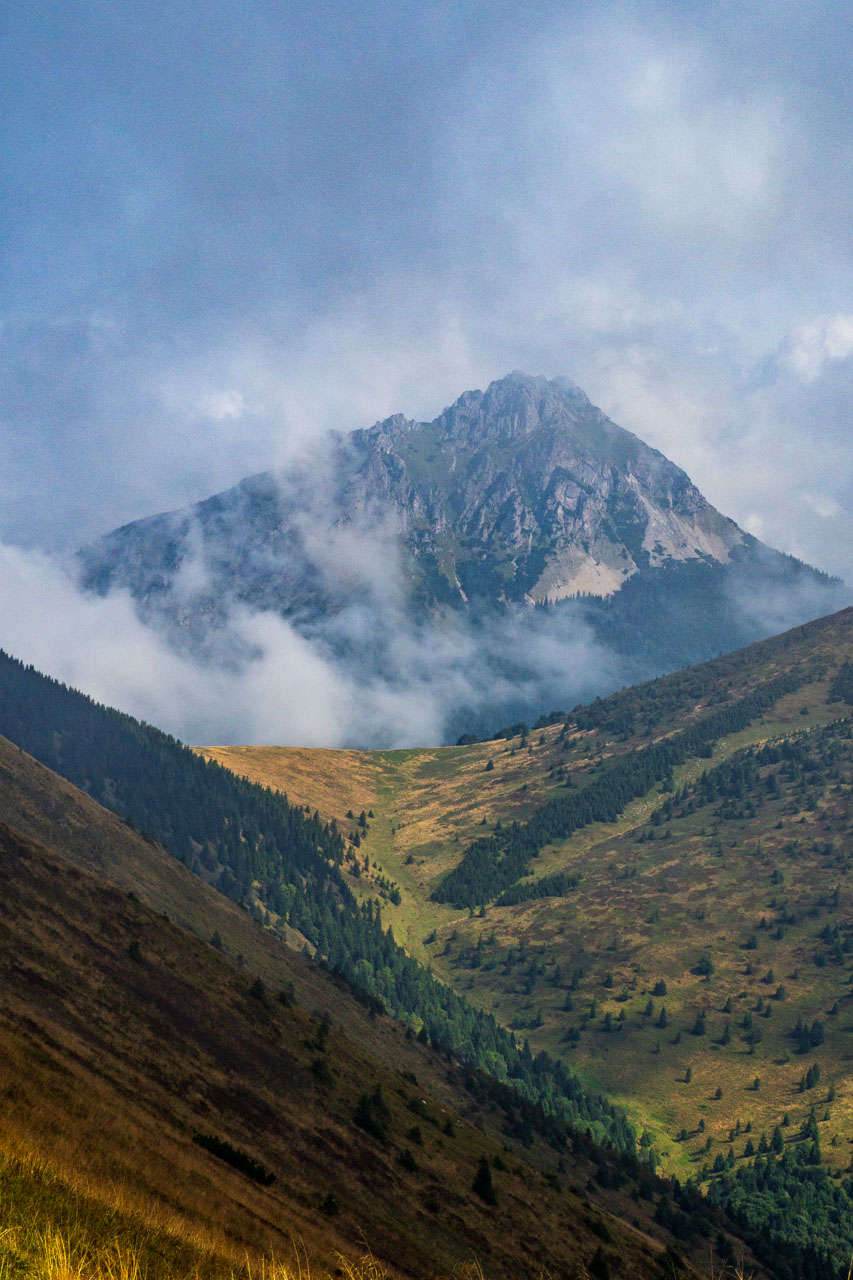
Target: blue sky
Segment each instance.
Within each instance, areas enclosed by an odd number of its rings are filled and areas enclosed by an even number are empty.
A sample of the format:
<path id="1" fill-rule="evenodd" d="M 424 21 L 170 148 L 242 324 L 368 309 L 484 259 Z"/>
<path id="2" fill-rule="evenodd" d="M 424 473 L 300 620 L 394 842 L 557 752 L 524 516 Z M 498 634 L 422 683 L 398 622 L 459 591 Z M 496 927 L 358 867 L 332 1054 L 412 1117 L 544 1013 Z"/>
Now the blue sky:
<path id="1" fill-rule="evenodd" d="M 461 394 L 513 369 L 573 377 L 606 412 L 678 461 L 717 506 L 770 543 L 853 579 L 853 394 L 853 92 L 849 70 L 853 15 L 845 3 L 493 3 L 302 3 L 85 0 L 49 3 L 4 6 L 0 122 L 4 160 L 0 193 L 0 433 L 5 481 L 0 494 L 0 541 L 17 567 L 66 550 L 122 522 L 189 502 L 290 457 L 325 428 L 351 429 L 396 412 L 428 419 Z"/>

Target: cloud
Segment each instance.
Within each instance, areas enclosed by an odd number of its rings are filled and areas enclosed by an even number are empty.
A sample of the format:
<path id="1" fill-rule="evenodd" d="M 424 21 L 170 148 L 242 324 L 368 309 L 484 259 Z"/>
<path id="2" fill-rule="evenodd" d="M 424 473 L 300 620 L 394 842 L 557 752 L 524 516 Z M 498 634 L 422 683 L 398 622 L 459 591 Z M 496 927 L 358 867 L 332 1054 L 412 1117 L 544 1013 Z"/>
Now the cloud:
<path id="1" fill-rule="evenodd" d="M 217 423 L 227 419 L 236 420 L 242 417 L 246 409 L 245 399 L 241 391 L 235 388 L 227 388 L 219 390 L 213 390 L 202 396 L 198 405 L 198 409 L 201 415 L 211 419 Z"/>
<path id="2" fill-rule="evenodd" d="M 291 627 L 273 614 L 238 612 L 231 622 L 250 658 L 239 665 L 196 662 L 171 648 L 158 632 L 139 621 L 129 595 L 119 592 L 103 598 L 82 594 L 62 563 L 39 552 L 0 546 L 0 641 L 4 649 L 108 705 L 115 706 L 195 743 L 244 742 L 334 745 L 356 741 L 374 741 L 395 723 L 410 740 L 434 741 L 441 728 L 433 706 L 420 700 L 417 689 L 396 690 L 378 685 L 360 688 Z"/>
<path id="3" fill-rule="evenodd" d="M 246 634 L 263 656 L 240 671 L 198 665 L 169 648 L 156 632 L 140 623 L 129 596 L 119 593 L 104 599 L 82 595 L 61 563 L 39 552 L 0 546 L 0 642 L 6 651 L 109 705 L 115 706 L 194 742 L 214 738 L 318 742 L 336 740 L 343 691 L 328 666 L 285 624 L 263 615 L 247 621 Z"/>
<path id="4" fill-rule="evenodd" d="M 585 122 L 587 139 L 595 139 L 595 148 L 584 148 L 584 159 L 609 183 L 636 199 L 636 207 L 658 237 L 687 232 L 692 241 L 697 235 L 739 237 L 753 233 L 757 223 L 776 203 L 783 157 L 787 144 L 787 124 L 772 96 L 719 79 L 716 69 L 695 45 L 650 39 L 643 30 L 615 27 L 601 42 L 609 66 L 610 94 L 600 93 L 602 67 L 597 58 L 586 77 L 576 77 L 567 102 L 569 127 Z M 588 128 L 590 114 L 594 116 L 594 128 Z"/>
<path id="5" fill-rule="evenodd" d="M 274 613 L 234 609 L 229 619 L 229 660 L 198 662 L 187 651 L 176 651 L 154 627 L 142 624 L 127 593 L 116 592 L 104 598 L 81 593 L 65 564 L 43 553 L 3 544 L 0 548 L 0 645 L 8 652 L 106 704 L 120 708 L 190 742 L 402 747 L 435 744 L 468 728 L 491 729 L 502 709 L 513 719 L 540 703 L 545 688 L 569 706 L 619 683 L 619 665 L 597 646 L 580 620 L 558 627 L 547 616 L 494 618 L 478 628 L 464 621 L 416 625 L 406 620 L 389 594 L 379 600 L 379 608 L 353 605 L 332 627 L 306 638 Z M 204 571 L 196 565 L 184 580 L 199 581 Z M 361 554 L 371 558 L 377 547 L 366 544 Z"/>
<path id="6" fill-rule="evenodd" d="M 803 501 L 823 520 L 837 519 L 844 513 L 841 505 L 833 496 L 817 493 L 802 492 Z"/>
<path id="7" fill-rule="evenodd" d="M 797 327 L 791 337 L 787 358 L 787 362 L 796 375 L 805 383 L 812 383 L 818 378 L 828 363 L 835 361 L 847 361 L 853 354 L 853 314 L 837 314 L 821 316 L 807 324 Z"/>

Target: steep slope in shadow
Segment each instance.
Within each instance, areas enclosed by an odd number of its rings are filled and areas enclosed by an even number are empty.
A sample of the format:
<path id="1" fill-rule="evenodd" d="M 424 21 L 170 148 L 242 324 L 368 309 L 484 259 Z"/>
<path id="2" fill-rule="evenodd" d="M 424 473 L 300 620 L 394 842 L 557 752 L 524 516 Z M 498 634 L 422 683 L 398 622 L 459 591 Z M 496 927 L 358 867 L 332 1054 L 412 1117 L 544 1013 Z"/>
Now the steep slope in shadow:
<path id="1" fill-rule="evenodd" d="M 477 1256 L 488 1275 L 573 1276 L 603 1248 L 617 1274 L 657 1276 L 666 1246 L 702 1257 L 701 1237 L 726 1225 L 712 1216 L 679 1243 L 654 1221 L 655 1206 L 670 1189 L 581 1143 L 559 1154 L 530 1129 L 522 1142 L 501 1132 L 511 1112 L 489 1088 L 423 1045 L 406 1039 L 400 1027 L 353 1007 L 346 1032 L 340 1010 L 352 997 L 318 970 L 306 982 L 307 958 L 282 953 L 279 975 L 294 973 L 296 992 L 321 996 L 319 1007 L 307 1009 L 286 981 L 283 996 L 229 958 L 116 887 L 98 881 L 4 824 L 0 826 L 0 866 L 4 887 L 0 940 L 3 1147 L 35 1153 L 63 1180 L 85 1184 L 88 1200 L 165 1227 L 177 1241 L 202 1240 L 214 1259 L 237 1265 L 246 1255 L 288 1255 L 294 1238 L 303 1244 L 315 1266 L 335 1267 L 337 1251 L 350 1257 L 366 1243 L 393 1275 L 433 1276 Z M 482 1157 L 488 1160 L 500 1210 L 471 1189 Z"/>

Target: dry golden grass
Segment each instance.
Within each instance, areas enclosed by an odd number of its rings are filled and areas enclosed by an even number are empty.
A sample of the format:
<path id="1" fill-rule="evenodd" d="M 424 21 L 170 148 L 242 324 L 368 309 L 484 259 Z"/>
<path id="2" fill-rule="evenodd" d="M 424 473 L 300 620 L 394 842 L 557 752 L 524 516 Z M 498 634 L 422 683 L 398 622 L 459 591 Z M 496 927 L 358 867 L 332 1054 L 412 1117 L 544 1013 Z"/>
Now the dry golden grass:
<path id="1" fill-rule="evenodd" d="M 350 885 L 359 896 L 382 896 L 386 920 L 413 954 L 424 960 L 423 939 L 431 929 L 454 921 L 459 914 L 455 909 L 430 902 L 429 895 L 437 880 L 456 863 L 465 845 L 498 819 L 525 818 L 554 786 L 547 771 L 562 760 L 556 741 L 560 726 L 551 726 L 532 735 L 530 749 L 520 750 L 520 740 L 479 743 L 472 746 L 380 751 L 331 750 L 284 747 L 204 747 L 197 750 L 243 777 L 286 794 L 291 802 L 317 809 L 326 820 L 335 819 L 344 834 L 351 834 L 356 825 L 345 813 L 374 812 L 358 855 L 362 868 L 360 877 L 350 876 Z M 404 901 L 395 906 L 378 885 L 383 876 L 398 884 Z M 585 735 L 574 735 L 576 765 L 583 765 Z"/>
<path id="2" fill-rule="evenodd" d="M 286 794 L 291 803 L 316 809 L 325 821 L 337 820 L 342 829 L 347 825 L 346 812 L 349 808 L 356 814 L 374 807 L 384 771 L 381 761 L 374 759 L 375 753 L 347 750 L 266 747 L 211 746 L 198 748 L 199 754 L 216 761 L 240 776 Z"/>
<path id="3" fill-rule="evenodd" d="M 367 1249 L 355 1257 L 336 1253 L 331 1268 L 314 1266 L 304 1242 L 293 1240 L 287 1252 L 280 1255 L 243 1255 L 218 1249 L 214 1242 L 173 1223 L 170 1230 L 139 1212 L 140 1205 L 111 1204 L 105 1213 L 99 1199 L 73 1178 L 62 1178 L 43 1161 L 17 1145 L 14 1156 L 5 1142 L 0 1152 L 0 1280 L 18 1280 L 22 1274 L 44 1280 L 164 1280 L 331 1280 L 332 1275 L 350 1280 L 386 1280 L 387 1271 Z"/>

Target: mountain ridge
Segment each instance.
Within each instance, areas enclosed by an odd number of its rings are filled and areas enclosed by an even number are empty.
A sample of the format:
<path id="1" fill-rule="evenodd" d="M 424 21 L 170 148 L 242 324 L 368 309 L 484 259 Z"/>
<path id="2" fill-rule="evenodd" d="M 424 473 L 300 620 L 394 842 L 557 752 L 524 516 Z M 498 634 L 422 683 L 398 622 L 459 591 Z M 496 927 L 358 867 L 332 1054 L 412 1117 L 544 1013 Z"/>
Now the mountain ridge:
<path id="1" fill-rule="evenodd" d="M 432 583 L 430 604 L 463 605 L 480 592 L 469 569 L 444 565 L 449 547 L 434 547 L 440 540 L 474 538 L 500 548 L 501 579 L 497 600 L 536 603 L 578 594 L 609 595 L 645 561 L 651 568 L 667 559 L 709 558 L 726 563 L 732 549 L 750 538 L 708 504 L 683 471 L 636 436 L 611 422 L 573 383 L 514 373 L 481 391 L 466 392 L 431 423 L 418 422 L 398 414 L 346 436 L 335 433 L 331 469 L 338 525 L 353 524 L 372 503 L 388 502 L 414 556 L 437 555 L 440 584 Z M 156 515 L 125 525 L 81 552 L 84 582 L 95 590 L 121 583 L 142 601 L 157 585 L 157 573 L 146 586 L 141 563 L 121 564 L 122 543 L 171 529 L 179 559 L 172 567 L 164 557 L 157 570 L 167 576 L 190 555 L 190 519 L 197 520 L 203 541 L 213 542 L 216 521 L 246 502 L 266 531 L 264 505 L 279 498 L 275 515 L 281 523 L 293 513 L 294 500 L 307 504 L 309 478 L 295 469 L 293 493 L 288 493 L 289 473 L 260 472 L 186 510 Z M 552 543 L 546 554 L 534 558 L 540 574 L 524 562 L 542 538 Z M 294 538 L 284 538 L 281 553 L 295 553 Z M 281 599 L 277 606 L 287 615 L 299 611 Z M 644 513 L 648 526 L 639 541 L 636 535 Z M 455 549 L 456 560 L 466 567 L 470 558 Z M 601 529 L 609 523 L 611 548 Z"/>
<path id="2" fill-rule="evenodd" d="M 258 650 L 240 629 L 246 618 L 269 614 L 283 620 L 353 687 L 381 683 L 400 690 L 420 683 L 440 687 L 446 737 L 549 705 L 560 706 L 729 650 L 840 607 L 843 584 L 763 544 L 711 506 L 681 468 L 610 420 L 571 381 L 515 374 L 465 394 L 429 424 L 395 415 L 369 428 L 331 436 L 322 450 L 284 472 L 262 472 L 185 510 L 148 517 L 114 531 L 77 554 L 83 588 L 104 595 L 126 589 L 142 617 L 195 659 L 246 664 Z M 600 649 L 573 675 L 555 655 L 576 638 Z M 450 647 L 449 657 L 436 671 L 422 655 Z M 464 705 L 452 704 L 457 675 Z"/>

